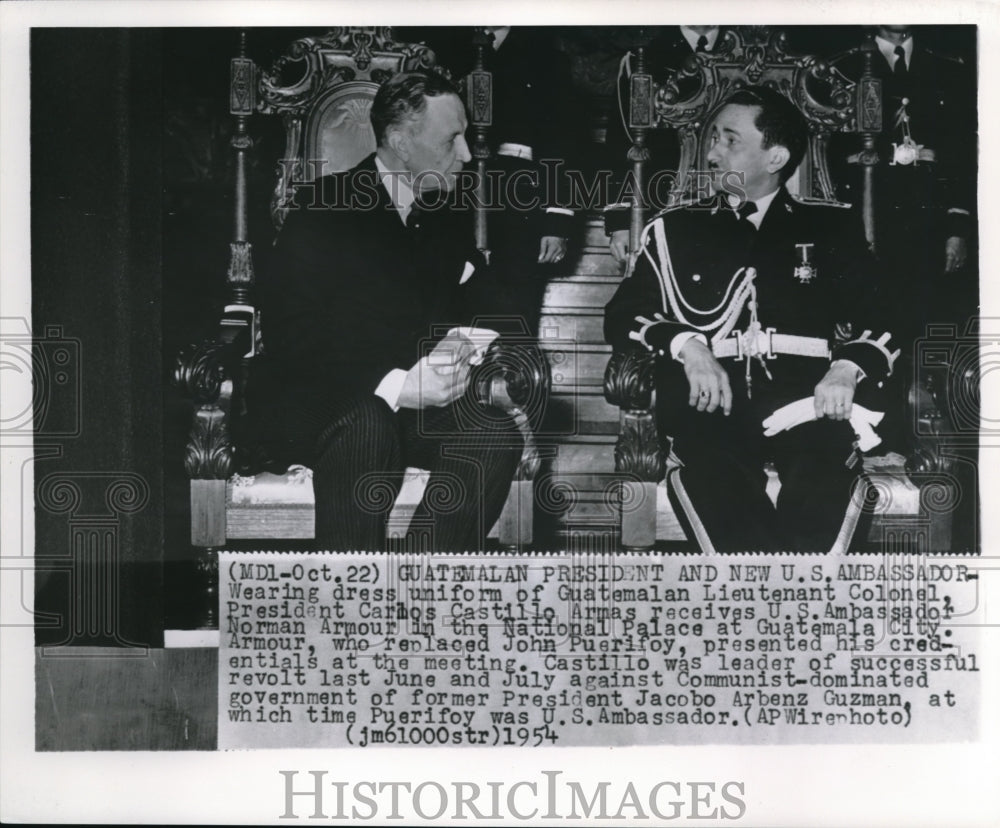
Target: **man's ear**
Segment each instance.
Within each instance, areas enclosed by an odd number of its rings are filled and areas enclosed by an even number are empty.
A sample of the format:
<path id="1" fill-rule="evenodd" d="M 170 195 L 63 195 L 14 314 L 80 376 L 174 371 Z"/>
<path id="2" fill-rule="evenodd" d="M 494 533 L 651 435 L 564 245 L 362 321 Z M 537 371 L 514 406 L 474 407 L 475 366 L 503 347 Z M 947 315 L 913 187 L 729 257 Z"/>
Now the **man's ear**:
<path id="1" fill-rule="evenodd" d="M 386 133 L 386 143 L 395 155 L 405 162 L 409 160 L 410 152 L 410 143 L 409 136 L 404 129 L 392 128 Z"/>
<path id="2" fill-rule="evenodd" d="M 769 154 L 768 171 L 772 173 L 778 173 L 786 164 L 790 157 L 790 153 L 788 149 L 781 145 L 775 145 L 768 149 Z"/>

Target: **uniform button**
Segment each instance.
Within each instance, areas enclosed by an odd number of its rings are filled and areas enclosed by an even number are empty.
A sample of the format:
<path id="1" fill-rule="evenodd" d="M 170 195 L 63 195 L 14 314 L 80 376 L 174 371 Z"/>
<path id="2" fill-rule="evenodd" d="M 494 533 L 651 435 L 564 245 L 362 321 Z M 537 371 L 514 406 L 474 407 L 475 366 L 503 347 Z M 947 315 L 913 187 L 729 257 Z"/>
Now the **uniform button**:
<path id="1" fill-rule="evenodd" d="M 693 274 L 691 279 L 695 282 L 700 282 L 701 278 L 700 274 Z"/>

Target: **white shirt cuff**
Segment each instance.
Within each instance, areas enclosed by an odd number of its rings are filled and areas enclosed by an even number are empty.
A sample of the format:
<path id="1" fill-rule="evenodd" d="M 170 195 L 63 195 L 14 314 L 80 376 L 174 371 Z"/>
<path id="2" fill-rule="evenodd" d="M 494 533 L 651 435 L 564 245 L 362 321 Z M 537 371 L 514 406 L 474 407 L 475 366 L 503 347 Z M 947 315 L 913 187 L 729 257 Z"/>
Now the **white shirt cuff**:
<path id="1" fill-rule="evenodd" d="M 375 391 L 375 395 L 381 398 L 395 411 L 399 410 L 398 400 L 407 376 L 407 371 L 400 369 L 392 369 L 381 381 Z"/>
<path id="2" fill-rule="evenodd" d="M 684 362 L 680 357 L 680 351 L 687 342 L 692 338 L 696 338 L 707 346 L 707 340 L 705 336 L 699 333 L 691 331 L 686 331 L 676 335 L 670 342 L 670 350 L 671 356 L 675 361 Z"/>

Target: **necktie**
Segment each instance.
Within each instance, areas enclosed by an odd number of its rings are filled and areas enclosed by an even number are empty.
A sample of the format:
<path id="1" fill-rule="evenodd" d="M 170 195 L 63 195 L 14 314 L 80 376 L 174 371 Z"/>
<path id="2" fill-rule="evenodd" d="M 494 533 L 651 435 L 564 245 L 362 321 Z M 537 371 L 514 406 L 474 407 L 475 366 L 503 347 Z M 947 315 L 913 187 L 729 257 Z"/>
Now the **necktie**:
<path id="1" fill-rule="evenodd" d="M 698 52 L 707 52 L 708 41 L 706 36 L 702 35 L 698 39 L 695 51 Z"/>
<path id="2" fill-rule="evenodd" d="M 740 222 L 745 224 L 755 230 L 757 229 L 753 223 L 748 220 L 750 216 L 757 212 L 757 206 L 755 202 L 747 201 L 738 208 L 737 212 Z"/>
<path id="3" fill-rule="evenodd" d="M 408 213 L 406 221 L 406 227 L 412 231 L 419 231 L 423 224 L 425 217 L 425 210 L 415 201 L 411 206 L 410 212 Z"/>
<path id="4" fill-rule="evenodd" d="M 896 60 L 894 64 L 894 75 L 900 79 L 906 79 L 908 72 L 906 62 L 905 51 L 902 46 L 897 46 L 894 51 L 896 56 Z"/>

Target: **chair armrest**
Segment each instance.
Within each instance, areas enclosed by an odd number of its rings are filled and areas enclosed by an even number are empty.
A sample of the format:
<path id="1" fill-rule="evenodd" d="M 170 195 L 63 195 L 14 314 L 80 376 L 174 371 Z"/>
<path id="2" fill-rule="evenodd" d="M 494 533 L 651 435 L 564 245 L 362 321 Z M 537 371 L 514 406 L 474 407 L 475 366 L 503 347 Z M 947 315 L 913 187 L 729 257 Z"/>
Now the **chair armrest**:
<path id="1" fill-rule="evenodd" d="M 614 351 L 605 371 L 604 382 L 604 392 L 606 400 L 612 405 L 628 411 L 649 411 L 652 407 L 652 395 L 654 388 L 653 372 L 655 365 L 655 356 L 645 351 Z"/>
<path id="2" fill-rule="evenodd" d="M 652 409 L 655 357 L 644 350 L 614 351 L 605 371 L 604 392 L 607 401 L 621 409 L 620 433 L 615 448 L 616 471 L 640 481 L 656 483 L 665 476 L 666 459 L 660 445 Z"/>
<path id="3" fill-rule="evenodd" d="M 474 377 L 477 396 L 481 401 L 494 405 L 506 411 L 521 410 L 533 418 L 537 411 L 547 399 L 551 389 L 551 368 L 547 360 L 535 343 L 521 342 L 511 342 L 501 337 L 492 343 Z"/>
<path id="4" fill-rule="evenodd" d="M 186 472 L 191 479 L 225 480 L 234 472 L 235 447 L 231 438 L 233 401 L 238 400 L 245 356 L 250 352 L 253 341 L 253 324 L 244 311 L 224 315 L 216 338 L 185 347 L 177 355 L 172 376 L 173 384 L 196 405 L 184 461 Z"/>
<path id="5" fill-rule="evenodd" d="M 515 480 L 532 480 L 537 473 L 542 462 L 534 436 L 534 429 L 540 426 L 551 390 L 551 367 L 545 356 L 534 342 L 504 340 L 500 338 L 492 343 L 472 379 L 474 394 L 480 402 L 495 406 L 512 416 L 524 440 L 524 449 Z"/>
<path id="6" fill-rule="evenodd" d="M 978 399 L 978 364 L 970 364 L 960 367 L 943 360 L 939 363 L 919 364 L 914 382 L 907 395 L 908 421 L 913 424 L 914 436 L 905 467 L 908 474 L 925 475 L 936 472 L 949 472 L 955 464 L 954 458 L 941 452 L 942 443 L 950 437 L 953 441 L 962 431 L 961 424 L 954 422 L 954 414 L 962 414 L 960 401 L 967 403 Z M 969 428 L 974 428 L 973 420 L 978 421 L 978 410 L 965 412 L 970 420 Z"/>

